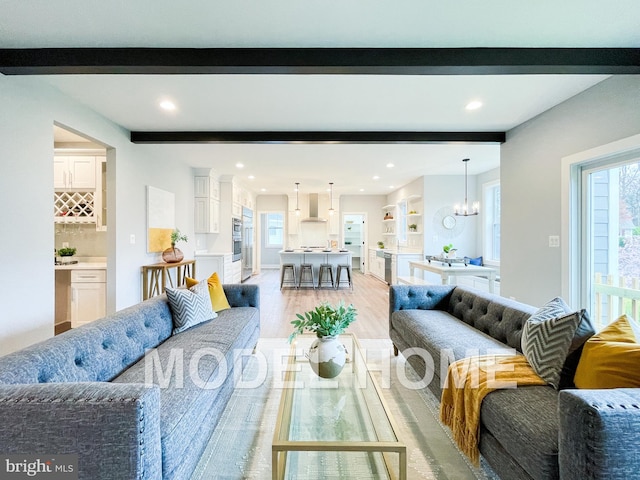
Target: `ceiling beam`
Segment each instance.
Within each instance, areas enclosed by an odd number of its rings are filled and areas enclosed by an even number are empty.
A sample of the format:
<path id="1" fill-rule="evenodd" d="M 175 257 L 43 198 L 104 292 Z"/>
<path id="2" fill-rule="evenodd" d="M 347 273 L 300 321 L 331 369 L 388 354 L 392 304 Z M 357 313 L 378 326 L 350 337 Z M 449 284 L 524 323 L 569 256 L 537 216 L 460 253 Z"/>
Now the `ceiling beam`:
<path id="1" fill-rule="evenodd" d="M 505 139 L 505 132 L 413 132 L 391 131 L 248 131 L 200 131 L 188 132 L 174 131 L 156 132 L 132 131 L 130 138 L 133 143 L 142 144 L 220 143 L 391 143 L 503 143 Z"/>
<path id="2" fill-rule="evenodd" d="M 104 74 L 350 74 L 389 75 L 498 75 L 521 74 L 640 74 L 640 48 L 201 48 L 31 48 L 27 49 L 0 49 L 0 73 L 7 75 Z"/>

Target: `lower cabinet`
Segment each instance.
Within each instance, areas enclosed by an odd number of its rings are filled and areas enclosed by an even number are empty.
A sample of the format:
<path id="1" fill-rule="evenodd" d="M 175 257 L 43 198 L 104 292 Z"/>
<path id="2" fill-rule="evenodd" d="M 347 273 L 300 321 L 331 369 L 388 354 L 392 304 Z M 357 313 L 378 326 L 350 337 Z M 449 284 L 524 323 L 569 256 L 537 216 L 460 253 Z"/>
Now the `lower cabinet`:
<path id="1" fill-rule="evenodd" d="M 201 281 L 205 280 L 215 272 L 218 276 L 221 282 L 226 284 L 231 283 L 239 283 L 234 281 L 234 272 L 232 258 L 232 254 L 222 254 L 203 253 L 199 254 L 195 254 L 195 258 L 197 267 L 197 280 Z M 234 262 L 239 264 L 241 262 Z"/>
<path id="2" fill-rule="evenodd" d="M 385 261 L 383 257 L 378 257 L 376 249 L 369 249 L 369 273 L 379 279 L 385 282 Z"/>
<path id="3" fill-rule="evenodd" d="M 232 283 L 241 283 L 241 264 L 242 262 L 238 260 L 239 261 L 232 262 Z"/>
<path id="4" fill-rule="evenodd" d="M 105 316 L 106 314 L 106 270 L 73 270 L 71 273 L 71 312 L 70 317 L 71 323 L 71 327 L 75 328 Z"/>

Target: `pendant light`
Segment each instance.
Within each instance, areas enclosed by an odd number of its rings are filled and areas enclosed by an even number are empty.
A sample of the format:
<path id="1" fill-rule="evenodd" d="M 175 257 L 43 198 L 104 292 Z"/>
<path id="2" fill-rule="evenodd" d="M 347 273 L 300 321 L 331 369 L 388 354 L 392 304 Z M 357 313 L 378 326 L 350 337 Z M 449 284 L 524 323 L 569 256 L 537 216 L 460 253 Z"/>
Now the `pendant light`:
<path id="1" fill-rule="evenodd" d="M 468 175 L 467 173 L 469 157 L 462 160 L 465 166 L 465 172 L 464 177 L 465 181 L 464 202 L 462 206 L 456 204 L 454 207 L 454 214 L 457 216 L 471 216 L 478 215 L 479 211 L 479 202 L 474 202 L 471 208 L 471 210 L 469 209 L 467 192 L 468 182 Z"/>
<path id="2" fill-rule="evenodd" d="M 296 216 L 300 216 L 299 201 L 299 182 L 297 182 L 295 183 L 296 187 L 296 207 L 295 212 Z"/>
<path id="3" fill-rule="evenodd" d="M 335 211 L 332 206 L 332 194 L 333 182 L 331 182 L 329 183 L 330 187 L 330 204 L 329 215 L 332 216 L 334 215 Z"/>

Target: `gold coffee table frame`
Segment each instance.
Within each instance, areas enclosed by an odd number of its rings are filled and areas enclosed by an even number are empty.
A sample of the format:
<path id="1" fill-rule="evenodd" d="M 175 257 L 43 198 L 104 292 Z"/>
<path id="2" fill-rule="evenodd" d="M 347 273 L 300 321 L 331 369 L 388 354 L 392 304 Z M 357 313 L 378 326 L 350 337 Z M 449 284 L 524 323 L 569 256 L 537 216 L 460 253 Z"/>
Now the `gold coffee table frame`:
<path id="1" fill-rule="evenodd" d="M 342 334 L 339 338 L 349 353 L 348 362 L 337 379 L 321 379 L 314 374 L 306 357 L 295 354 L 302 349 L 307 352 L 316 335 L 306 334 L 298 336 L 291 348 L 284 379 L 284 386 L 278 413 L 272 445 L 272 480 L 280 480 L 285 478 L 289 456 L 294 452 L 366 452 L 370 463 L 378 463 L 381 455 L 388 477 L 393 480 L 406 480 L 407 470 L 406 446 L 398 437 L 398 428 L 385 401 L 380 388 L 367 366 L 360 344 L 354 334 Z M 345 419 L 340 420 L 355 428 L 342 429 L 322 420 L 322 415 L 332 415 L 331 409 L 323 409 L 317 422 L 307 418 L 319 415 L 309 403 L 313 400 L 329 402 L 339 396 L 343 408 L 345 397 L 350 405 L 345 408 Z M 298 428 L 297 422 L 310 422 L 303 428 Z M 317 432 L 319 437 L 326 437 L 322 439 L 313 438 Z M 399 454 L 396 462 L 393 454 Z"/>

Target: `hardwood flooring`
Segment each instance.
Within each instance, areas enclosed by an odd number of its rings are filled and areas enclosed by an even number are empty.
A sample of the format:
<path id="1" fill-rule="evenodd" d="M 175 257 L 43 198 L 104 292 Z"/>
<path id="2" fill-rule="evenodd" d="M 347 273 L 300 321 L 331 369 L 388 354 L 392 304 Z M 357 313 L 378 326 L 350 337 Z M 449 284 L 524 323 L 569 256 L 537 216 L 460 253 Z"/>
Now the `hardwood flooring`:
<path id="1" fill-rule="evenodd" d="M 347 304 L 353 304 L 357 311 L 357 320 L 349 326 L 349 331 L 362 339 L 388 339 L 388 285 L 372 276 L 353 271 L 354 290 L 346 288 L 335 290 L 328 288 L 319 289 L 307 288 L 284 288 L 280 290 L 280 270 L 263 270 L 261 274 L 255 275 L 245 282 L 260 285 L 261 338 L 279 338 L 288 337 L 292 330 L 291 321 L 295 319 L 297 313 L 303 313 L 312 309 L 320 303 L 325 301 L 335 304 L 342 300 Z"/>

